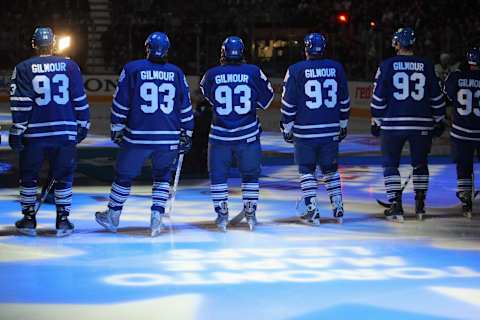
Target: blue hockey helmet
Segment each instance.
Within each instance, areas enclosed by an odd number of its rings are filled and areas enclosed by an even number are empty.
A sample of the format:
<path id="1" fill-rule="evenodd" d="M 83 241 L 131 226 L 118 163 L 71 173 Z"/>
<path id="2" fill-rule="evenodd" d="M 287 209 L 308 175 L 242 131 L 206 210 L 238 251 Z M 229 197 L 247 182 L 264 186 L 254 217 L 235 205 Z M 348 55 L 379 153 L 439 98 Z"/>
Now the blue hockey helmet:
<path id="1" fill-rule="evenodd" d="M 168 50 L 170 46 L 170 42 L 166 34 L 165 34 L 161 32 L 153 32 L 153 33 L 149 35 L 145 42 L 145 46 L 146 46 L 150 57 L 157 58 L 161 58 L 165 55 Z"/>
<path id="2" fill-rule="evenodd" d="M 319 55 L 323 54 L 324 51 L 326 46 L 326 40 L 323 35 L 316 33 L 312 33 L 307 35 L 304 39 L 305 46 L 307 51 L 309 55 Z"/>
<path id="3" fill-rule="evenodd" d="M 243 42 L 239 37 L 235 36 L 228 36 L 224 41 L 221 48 L 222 55 L 229 59 L 241 59 L 243 55 L 244 46 Z"/>
<path id="4" fill-rule="evenodd" d="M 55 37 L 52 31 L 49 27 L 38 27 L 40 28 L 36 28 L 33 34 L 32 39 L 32 47 L 35 48 L 42 47 L 46 47 L 54 45 L 55 41 Z"/>
<path id="5" fill-rule="evenodd" d="M 474 47 L 470 47 L 467 51 L 467 60 L 469 64 L 474 65 L 480 65 L 480 47 L 478 46 L 472 46 Z"/>
<path id="6" fill-rule="evenodd" d="M 413 46 L 415 42 L 416 38 L 413 29 L 412 29 L 408 27 L 404 28 L 400 28 L 393 34 L 392 41 L 392 47 L 396 47 L 395 46 L 398 41 L 402 47 L 406 47 Z"/>

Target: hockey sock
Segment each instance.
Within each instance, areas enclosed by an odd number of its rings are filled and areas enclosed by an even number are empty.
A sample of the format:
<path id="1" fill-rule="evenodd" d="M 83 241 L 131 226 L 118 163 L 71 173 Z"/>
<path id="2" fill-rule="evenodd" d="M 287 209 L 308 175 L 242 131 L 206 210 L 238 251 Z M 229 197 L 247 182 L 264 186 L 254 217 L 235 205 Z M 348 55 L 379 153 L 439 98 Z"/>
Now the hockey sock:
<path id="1" fill-rule="evenodd" d="M 338 171 L 334 172 L 332 172 L 324 174 L 323 179 L 328 195 L 332 198 L 335 196 L 342 195 L 341 190 L 341 185 L 340 176 Z"/>
<path id="2" fill-rule="evenodd" d="M 401 190 L 401 178 L 399 174 L 394 174 L 396 175 L 389 175 L 384 177 L 384 181 L 387 193 L 387 197 L 390 202 L 392 202 L 397 196 L 397 195 Z"/>
<path id="3" fill-rule="evenodd" d="M 427 191 L 429 182 L 429 176 L 428 174 L 424 175 L 421 175 L 413 174 L 413 186 L 415 191 Z"/>
<path id="4" fill-rule="evenodd" d="M 223 201 L 227 202 L 228 200 L 228 185 L 225 183 L 214 184 L 212 183 L 210 187 L 212 199 L 213 200 L 214 208 L 216 209 L 220 207 L 220 202 Z"/>
<path id="5" fill-rule="evenodd" d="M 131 187 L 131 183 L 123 183 L 124 185 L 123 186 L 114 182 L 112 185 L 108 207 L 111 209 L 116 210 L 122 210 L 123 206 L 124 203 L 129 195 Z"/>
<path id="6" fill-rule="evenodd" d="M 35 183 L 27 183 L 24 185 L 20 185 L 20 199 L 22 210 L 25 210 L 27 207 L 34 206 L 36 201 L 37 191 L 37 187 Z"/>
<path id="7" fill-rule="evenodd" d="M 64 183 L 57 182 L 55 186 L 55 204 L 58 206 L 66 207 L 70 207 L 72 200 L 72 186 Z"/>
<path id="8" fill-rule="evenodd" d="M 170 188 L 170 184 L 167 182 L 158 182 L 158 181 L 153 183 L 152 190 L 152 205 L 151 210 L 154 211 L 158 211 L 162 213 L 165 212 L 165 209 L 169 195 Z"/>
<path id="9" fill-rule="evenodd" d="M 244 204 L 245 202 L 250 201 L 256 204 L 258 200 L 259 196 L 259 185 L 258 181 L 250 181 L 248 182 L 243 182 L 242 185 L 242 194 Z"/>
<path id="10" fill-rule="evenodd" d="M 457 179 L 457 183 L 458 187 L 457 188 L 458 192 L 467 192 L 471 193 L 472 191 L 473 186 L 473 182 L 471 178 L 463 179 L 459 179 L 461 178 Z"/>
<path id="11" fill-rule="evenodd" d="M 307 206 L 311 203 L 311 199 L 316 197 L 317 189 L 317 181 L 313 174 L 305 174 L 301 176 L 301 187 L 304 198 L 305 203 Z"/>

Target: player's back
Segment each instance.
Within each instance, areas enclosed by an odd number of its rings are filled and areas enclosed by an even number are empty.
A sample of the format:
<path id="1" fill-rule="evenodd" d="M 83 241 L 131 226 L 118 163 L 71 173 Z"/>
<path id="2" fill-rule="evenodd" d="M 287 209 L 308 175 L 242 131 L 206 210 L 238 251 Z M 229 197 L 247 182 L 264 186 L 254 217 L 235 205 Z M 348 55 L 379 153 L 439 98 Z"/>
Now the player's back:
<path id="1" fill-rule="evenodd" d="M 130 143 L 140 145 L 162 145 L 170 147 L 177 144 L 182 122 L 193 123 L 192 111 L 188 87 L 184 74 L 177 66 L 167 63 L 155 63 L 147 59 L 141 59 L 126 64 L 122 72 L 112 106 L 112 124 L 126 119 L 125 135 L 124 140 Z M 193 130 L 192 126 L 187 130 Z"/>
<path id="2" fill-rule="evenodd" d="M 452 136 L 460 139 L 469 140 L 476 140 L 480 141 L 480 132 L 472 132 L 472 130 L 480 130 L 480 70 L 471 70 L 463 72 L 457 71 L 451 74 L 448 78 L 445 85 L 445 91 L 448 97 L 454 103 L 454 118 L 451 133 Z"/>
<path id="3" fill-rule="evenodd" d="M 376 86 L 382 86 L 383 92 L 388 104 L 388 108 L 386 112 L 386 116 L 404 116 L 419 115 L 432 117 L 432 112 L 430 107 L 431 103 L 430 99 L 438 97 L 441 93 L 439 89 L 439 81 L 434 72 L 432 63 L 425 58 L 414 55 L 399 55 L 383 61 L 381 67 L 381 72 L 385 74 L 382 78 L 383 83 L 376 83 Z"/>
<path id="4" fill-rule="evenodd" d="M 28 126 L 24 136 L 28 138 L 35 138 L 52 137 L 61 138 L 66 135 L 69 140 L 75 140 L 77 128 L 77 119 L 76 112 L 82 111 L 89 114 L 82 78 L 77 64 L 71 60 L 56 56 L 37 56 L 24 61 L 18 64 L 12 76 L 11 89 L 11 98 L 12 112 L 19 111 L 13 115 L 22 119 L 21 111 L 28 111 Z"/>
<path id="5" fill-rule="evenodd" d="M 259 123 L 257 119 L 256 112 L 256 108 L 266 109 L 269 105 L 273 98 L 273 90 L 267 78 L 257 66 L 248 64 L 228 64 L 215 67 L 207 71 L 201 83 L 201 87 L 206 98 L 210 101 L 213 106 L 213 115 L 210 139 L 217 141 L 239 141 L 258 136 L 260 132 Z"/>

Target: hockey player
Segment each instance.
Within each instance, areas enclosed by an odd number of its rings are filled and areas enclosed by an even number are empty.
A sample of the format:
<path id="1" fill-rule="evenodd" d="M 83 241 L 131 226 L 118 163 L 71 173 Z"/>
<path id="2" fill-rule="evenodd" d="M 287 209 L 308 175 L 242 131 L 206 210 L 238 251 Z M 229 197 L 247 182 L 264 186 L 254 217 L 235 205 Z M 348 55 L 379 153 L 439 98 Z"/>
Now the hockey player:
<path id="1" fill-rule="evenodd" d="M 220 66 L 208 70 L 201 80 L 200 86 L 205 97 L 209 100 L 213 107 L 213 116 L 209 139 L 208 164 L 211 181 L 211 192 L 214 208 L 217 215 L 216 223 L 219 229 L 225 232 L 228 222 L 228 189 L 227 180 L 233 157 L 235 154 L 242 179 L 243 211 L 251 231 L 256 223 L 256 212 L 259 193 L 259 178 L 261 167 L 260 124 L 256 114 L 256 109 L 267 109 L 273 99 L 273 90 L 269 81 L 264 74 L 257 66 L 246 64 L 242 61 L 244 45 L 241 39 L 235 36 L 231 36 L 226 38 L 222 45 L 221 50 Z"/>
<path id="2" fill-rule="evenodd" d="M 418 219 L 421 220 L 425 212 L 424 203 L 429 181 L 428 160 L 428 155 L 433 137 L 440 137 L 444 130 L 443 120 L 445 113 L 445 102 L 432 63 L 427 59 L 414 55 L 415 34 L 411 28 L 401 28 L 393 34 L 392 45 L 396 51 L 396 56 L 385 60 L 381 63 L 376 75 L 374 92 L 372 96 L 371 106 L 372 122 L 371 132 L 375 136 L 381 136 L 381 149 L 383 158 L 384 180 L 388 199 L 391 205 L 385 212 L 386 219 L 403 222 L 403 214 L 401 184 L 401 179 L 398 168 L 402 149 L 406 141 L 410 143 L 411 164 L 413 168 L 413 182 L 416 203 L 415 210 Z"/>
<path id="3" fill-rule="evenodd" d="M 73 232 L 74 226 L 68 219 L 70 211 L 72 196 L 72 186 L 76 161 L 76 144 L 80 143 L 87 136 L 90 114 L 81 74 L 78 66 L 74 61 L 52 55 L 55 39 L 53 32 L 50 28 L 36 28 L 32 38 L 32 44 L 38 55 L 22 62 L 15 67 L 11 78 L 10 97 L 13 126 L 10 130 L 9 139 L 9 145 L 15 152 L 19 152 L 20 184 L 20 196 L 23 218 L 16 222 L 17 230 L 28 235 L 36 236 L 36 229 L 35 204 L 37 193 L 37 179 L 44 158 L 48 156 L 52 173 L 55 180 L 55 200 L 57 213 L 56 222 L 57 236 L 64 236 Z"/>
<path id="4" fill-rule="evenodd" d="M 176 66 L 166 62 L 166 54 L 171 44 L 166 34 L 159 32 L 154 32 L 148 36 L 145 43 L 146 49 L 146 59 L 133 61 L 125 65 L 120 75 L 111 110 L 111 140 L 120 145 L 115 168 L 116 176 L 111 188 L 109 204 L 106 211 L 96 213 L 96 221 L 111 232 L 116 232 L 122 208 L 130 192 L 132 180 L 139 175 L 143 164 L 150 156 L 152 160 L 153 177 L 151 219 L 151 237 L 158 236 L 163 229 L 162 219 L 165 214 L 165 209 L 169 194 L 172 168 L 179 153 L 187 153 L 191 146 L 191 138 L 193 130 L 193 116 L 188 85 L 184 73 Z"/>
<path id="5" fill-rule="evenodd" d="M 474 188 L 473 181 L 473 161 L 475 151 L 480 152 L 480 47 L 476 46 L 468 49 L 467 54 L 467 59 L 470 70 L 462 72 L 460 71 L 453 72 L 447 79 L 445 85 L 445 92 L 447 96 L 454 104 L 454 115 L 452 128 L 450 134 L 452 159 L 456 164 L 458 187 L 456 195 L 461 200 L 463 213 L 468 218 L 472 218 L 472 200 L 474 196 L 473 192 Z"/>
<path id="6" fill-rule="evenodd" d="M 307 211 L 299 217 L 302 222 L 316 225 L 320 224 L 320 215 L 317 205 L 317 182 L 315 174 L 316 166 L 320 166 L 327 191 L 329 195 L 334 217 L 341 224 L 344 212 L 341 189 L 341 183 L 338 171 L 338 152 L 339 142 L 346 138 L 350 107 L 350 101 L 345 73 L 343 67 L 339 62 L 322 58 L 326 45 L 326 40 L 321 34 L 313 33 L 307 35 L 304 40 L 306 60 L 297 63 L 289 67 L 285 75 L 281 109 L 282 116 L 280 125 L 286 142 L 294 143 L 294 149 L 295 161 L 298 165 L 301 176 L 301 187 Z"/>

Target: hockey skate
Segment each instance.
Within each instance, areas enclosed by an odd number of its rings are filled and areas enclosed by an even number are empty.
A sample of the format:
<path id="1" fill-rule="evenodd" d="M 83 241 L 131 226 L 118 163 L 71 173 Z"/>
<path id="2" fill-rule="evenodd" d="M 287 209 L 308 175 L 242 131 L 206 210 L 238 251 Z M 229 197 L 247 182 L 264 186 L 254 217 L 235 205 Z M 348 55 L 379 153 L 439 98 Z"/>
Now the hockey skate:
<path id="1" fill-rule="evenodd" d="M 310 204 L 307 205 L 307 211 L 305 211 L 302 215 L 301 213 L 300 220 L 301 222 L 310 225 L 320 225 L 320 215 L 317 206 L 316 200 L 317 199 L 313 198 L 310 200 Z"/>
<path id="2" fill-rule="evenodd" d="M 415 192 L 415 208 L 416 216 L 419 221 L 421 221 L 423 220 L 423 216 L 425 213 L 425 191 L 421 190 Z"/>
<path id="3" fill-rule="evenodd" d="M 56 236 L 58 237 L 62 237 L 67 236 L 73 233 L 74 226 L 68 219 L 69 211 L 64 207 L 57 207 L 56 228 L 57 231 Z"/>
<path id="4" fill-rule="evenodd" d="M 217 206 L 215 209 L 216 213 L 217 213 L 217 217 L 215 222 L 220 231 L 225 232 L 227 227 L 228 221 L 228 211 L 227 202 L 225 201 L 221 201 L 218 208 Z"/>
<path id="5" fill-rule="evenodd" d="M 254 228 L 257 223 L 256 214 L 256 205 L 254 202 L 250 201 L 246 201 L 244 204 L 244 208 L 243 210 L 245 213 L 246 220 L 249 226 L 250 231 L 253 231 Z"/>
<path id="6" fill-rule="evenodd" d="M 460 200 L 462 203 L 462 214 L 469 219 L 473 218 L 472 217 L 472 196 L 471 192 L 465 191 L 461 191 L 456 193 L 456 195 Z"/>
<path id="7" fill-rule="evenodd" d="M 400 222 L 400 223 L 404 222 L 404 216 L 402 204 L 401 193 L 396 195 L 396 196 L 391 203 L 391 204 L 390 208 L 385 210 L 384 213 L 387 220 L 395 222 Z"/>
<path id="8" fill-rule="evenodd" d="M 343 217 L 344 213 L 342 197 L 341 195 L 337 195 L 330 198 L 331 203 L 333 212 L 333 215 L 337 222 L 337 223 L 342 224 L 343 222 Z"/>
<path id="9" fill-rule="evenodd" d="M 117 231 L 117 228 L 119 224 L 119 220 L 121 212 L 120 210 L 114 210 L 109 208 L 105 211 L 95 213 L 95 218 L 97 222 L 98 223 L 108 230 L 114 233 L 118 232 Z"/>
<path id="10" fill-rule="evenodd" d="M 158 211 L 152 211 L 151 214 L 151 236 L 154 237 L 159 236 L 164 227 L 162 220 L 164 213 L 162 213 Z"/>
<path id="11" fill-rule="evenodd" d="M 15 224 L 17 231 L 26 235 L 31 236 L 33 237 L 37 235 L 36 230 L 36 222 L 35 211 L 34 206 L 30 206 L 25 209 L 21 211 L 24 216 L 21 220 L 18 220 Z"/>

